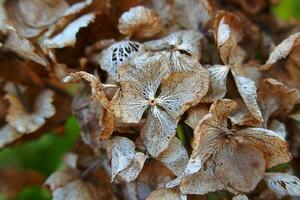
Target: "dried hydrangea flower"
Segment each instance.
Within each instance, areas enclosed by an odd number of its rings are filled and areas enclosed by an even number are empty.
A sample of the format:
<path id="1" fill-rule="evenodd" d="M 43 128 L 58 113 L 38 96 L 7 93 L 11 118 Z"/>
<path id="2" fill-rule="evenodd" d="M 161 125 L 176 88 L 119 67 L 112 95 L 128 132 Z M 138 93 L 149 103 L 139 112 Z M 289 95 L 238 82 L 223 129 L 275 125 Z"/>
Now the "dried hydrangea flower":
<path id="1" fill-rule="evenodd" d="M 181 72 L 173 73 L 166 77 L 169 73 L 169 70 L 160 54 L 145 54 L 134 58 L 130 63 L 123 65 L 120 71 L 120 79 L 121 89 L 112 101 L 112 109 L 115 115 L 121 118 L 124 122 L 131 123 L 138 123 L 147 109 L 150 109 L 144 126 L 142 131 L 144 136 L 144 142 L 148 152 L 152 155 L 156 157 L 168 146 L 175 133 L 176 124 L 180 116 L 191 106 L 199 102 L 202 97 L 206 94 L 208 87 L 208 75 L 205 70 L 204 73 L 197 72 Z"/>
<path id="2" fill-rule="evenodd" d="M 102 130 L 100 131 L 99 136 L 100 139 L 108 139 L 111 135 L 113 133 L 114 127 L 114 117 L 110 109 L 109 102 L 104 91 L 105 85 L 104 85 L 93 75 L 83 71 L 72 73 L 71 73 L 62 80 L 67 83 L 71 82 L 75 82 L 79 81 L 83 79 L 89 83 L 91 87 L 91 92 L 92 98 L 97 100 L 105 109 L 103 109 L 104 113 L 103 114 L 102 121 L 104 122 L 100 123 L 104 125 L 104 126 Z"/>
<path id="3" fill-rule="evenodd" d="M 280 81 L 287 85 L 288 87 L 300 89 L 299 78 L 300 72 L 299 67 L 300 59 L 299 61 L 300 43 L 300 32 L 291 35 L 274 48 L 274 50 L 270 53 L 269 58 L 266 62 L 266 64 L 261 67 L 261 70 L 270 77 L 275 78 Z"/>
<path id="4" fill-rule="evenodd" d="M 209 68 L 210 78 L 211 82 L 210 83 L 211 88 L 208 96 L 204 98 L 204 102 L 212 102 L 217 99 L 224 97 L 227 91 L 226 86 L 225 88 L 229 70 L 232 74 L 239 93 L 248 109 L 255 119 L 262 123 L 263 118 L 259 107 L 257 101 L 257 95 L 256 91 L 257 89 L 254 81 L 244 76 L 241 69 L 245 66 L 243 64 L 245 53 L 242 49 L 238 44 L 242 37 L 242 32 L 240 26 L 240 22 L 238 18 L 234 15 L 227 12 L 220 12 L 216 17 L 214 25 L 215 27 L 215 36 L 219 53 L 222 60 L 225 65 L 224 66 L 218 65 L 213 66 Z M 221 87 L 218 87 L 220 83 Z"/>
<path id="5" fill-rule="evenodd" d="M 46 39 L 42 41 L 42 45 L 47 48 L 63 48 L 69 46 L 74 46 L 76 42 L 76 35 L 79 31 L 81 28 L 86 27 L 92 22 L 94 21 L 96 16 L 95 15 L 94 13 L 92 13 L 84 15 L 70 23 L 61 33 L 59 33 L 52 38 L 46 38 Z"/>
<path id="6" fill-rule="evenodd" d="M 200 156 L 202 163 L 202 167 L 200 171 L 196 173 L 183 178 L 180 187 L 183 194 L 205 194 L 213 191 L 225 189 L 233 193 L 248 192 L 252 191 L 263 177 L 265 172 L 265 168 L 269 168 L 281 163 L 288 162 L 291 158 L 288 149 L 288 143 L 271 130 L 260 128 L 248 128 L 239 130 L 229 129 L 227 121 L 230 114 L 236 107 L 236 103 L 231 100 L 218 100 L 210 107 L 210 113 L 205 116 L 199 123 L 194 132 L 195 143 L 191 158 L 196 158 Z"/>
<path id="7" fill-rule="evenodd" d="M 202 68 L 198 61 L 200 58 L 200 41 L 204 36 L 200 33 L 195 31 L 189 30 L 180 31 L 174 32 L 164 38 L 157 40 L 155 40 L 144 43 L 146 50 L 155 51 L 159 51 L 165 56 L 169 66 L 171 67 L 171 71 L 175 72 L 182 71 L 192 71 L 201 70 Z"/>
<path id="8" fill-rule="evenodd" d="M 55 108 L 52 103 L 54 94 L 51 90 L 43 90 L 38 96 L 35 101 L 33 111 L 29 113 L 23 105 L 21 101 L 17 96 L 8 94 L 6 97 L 10 103 L 10 105 L 6 119 L 9 124 L 19 132 L 24 133 L 30 133 L 35 131 L 45 124 L 45 120 L 51 117 L 55 114 Z"/>
<path id="9" fill-rule="evenodd" d="M 110 145 L 107 147 L 108 151 L 108 155 L 111 155 L 111 179 L 113 182 L 116 177 L 117 176 L 121 178 L 123 180 L 127 182 L 130 182 L 136 179 L 143 167 L 144 163 L 147 158 L 148 157 L 144 154 L 140 152 L 136 152 L 135 149 L 135 144 L 130 140 L 124 137 L 115 137 L 110 141 Z"/>
<path id="10" fill-rule="evenodd" d="M 185 121 L 185 123 L 193 129 L 195 129 L 195 128 L 200 120 L 209 112 L 209 104 L 198 104 L 197 106 L 193 107 L 190 108 L 187 112 L 188 115 Z"/>
<path id="11" fill-rule="evenodd" d="M 161 189 L 153 191 L 150 195 L 146 200 L 158 200 L 156 199 L 165 200 L 187 200 L 187 196 L 182 194 L 179 192 L 173 189 Z"/>
<path id="12" fill-rule="evenodd" d="M 119 20 L 118 28 L 120 32 L 121 33 L 125 35 L 130 37 L 133 35 L 139 38 L 149 38 L 157 34 L 162 31 L 163 27 L 162 19 L 152 10 L 144 7 L 142 6 L 138 6 L 132 8 L 128 11 L 122 14 L 122 15 Z"/>
<path id="13" fill-rule="evenodd" d="M 242 194 L 235 196 L 231 199 L 234 200 L 249 200 L 247 196 L 245 195 L 240 195 Z"/>
<path id="14" fill-rule="evenodd" d="M 107 71 L 111 78 L 116 81 L 119 81 L 119 69 L 121 65 L 129 61 L 130 58 L 145 52 L 143 45 L 141 43 L 128 40 L 124 40 L 113 44 L 106 49 L 101 52 L 100 59 L 100 66 L 103 70 Z"/>
<path id="15" fill-rule="evenodd" d="M 275 193 L 278 198 L 281 198 L 285 196 L 300 196 L 300 179 L 295 176 L 289 174 L 283 173 L 266 173 L 264 180 L 265 180 L 267 184 L 269 189 Z"/>

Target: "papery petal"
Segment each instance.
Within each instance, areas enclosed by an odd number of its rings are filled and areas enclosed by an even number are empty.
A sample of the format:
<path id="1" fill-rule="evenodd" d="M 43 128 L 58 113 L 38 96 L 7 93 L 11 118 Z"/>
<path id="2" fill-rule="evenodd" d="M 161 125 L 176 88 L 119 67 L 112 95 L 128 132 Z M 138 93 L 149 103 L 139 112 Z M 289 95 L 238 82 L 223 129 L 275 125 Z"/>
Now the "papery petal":
<path id="1" fill-rule="evenodd" d="M 159 200 L 157 199 L 164 200 L 187 200 L 187 196 L 182 194 L 179 192 L 175 190 L 169 189 L 161 189 L 153 191 L 150 195 L 146 200 Z"/>
<path id="2" fill-rule="evenodd" d="M 147 118 L 144 126 L 142 130 L 144 142 L 146 149 L 149 153 L 151 155 L 154 157 L 158 157 L 160 153 L 161 153 L 166 149 L 167 149 L 170 143 L 175 135 L 176 131 L 177 123 L 170 115 L 156 107 L 154 107 L 150 112 L 150 113 Z"/>
<path id="3" fill-rule="evenodd" d="M 207 94 L 201 101 L 202 102 L 212 102 L 218 99 L 222 99 L 225 95 L 227 91 L 226 86 L 227 81 L 227 77 L 229 70 L 230 69 L 226 66 L 220 65 L 215 65 L 208 68 L 207 69 L 209 73 L 210 85 L 209 90 Z"/>

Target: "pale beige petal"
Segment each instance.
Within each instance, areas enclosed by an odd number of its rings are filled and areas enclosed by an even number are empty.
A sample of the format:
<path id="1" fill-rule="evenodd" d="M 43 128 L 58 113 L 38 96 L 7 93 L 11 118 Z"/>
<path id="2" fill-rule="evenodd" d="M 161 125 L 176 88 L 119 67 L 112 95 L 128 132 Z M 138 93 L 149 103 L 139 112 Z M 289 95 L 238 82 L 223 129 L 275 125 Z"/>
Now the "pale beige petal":
<path id="1" fill-rule="evenodd" d="M 176 119 L 181 115 L 191 106 L 195 105 L 200 102 L 201 98 L 207 93 L 208 89 L 209 80 L 208 79 L 208 73 L 204 69 L 198 72 L 181 72 L 173 73 L 166 78 L 161 84 L 161 92 L 157 98 L 157 103 L 161 106 L 175 119 Z"/>
<path id="2" fill-rule="evenodd" d="M 203 195 L 208 193 L 209 192 L 213 192 L 219 190 L 225 189 L 224 185 L 221 182 L 218 178 L 214 176 L 213 167 L 209 164 L 206 169 L 202 169 L 199 173 L 193 174 L 183 179 L 180 185 L 180 191 L 184 194 L 194 194 Z"/>
<path id="3" fill-rule="evenodd" d="M 201 101 L 202 102 L 209 103 L 214 101 L 218 99 L 221 99 L 226 95 L 227 89 L 226 90 L 227 76 L 229 71 L 229 67 L 221 65 L 215 65 L 208 68 L 207 69 L 209 73 L 210 85 L 209 90 L 207 94 Z"/>
<path id="4" fill-rule="evenodd" d="M 130 36 L 134 35 L 140 38 L 149 38 L 157 34 L 162 31 L 163 27 L 162 19 L 152 10 L 144 7 L 142 6 L 137 6 L 122 14 L 122 15 L 119 20 L 118 28 L 121 33 L 125 35 Z"/>
<path id="5" fill-rule="evenodd" d="M 144 142 L 146 149 L 151 156 L 156 157 L 162 152 L 166 149 L 167 149 L 174 136 L 175 136 L 177 124 L 171 116 L 164 111 L 163 111 L 156 107 L 155 107 L 151 109 L 150 113 L 147 118 L 144 126 L 142 130 Z"/>
<path id="6" fill-rule="evenodd" d="M 76 41 L 76 36 L 80 29 L 86 27 L 92 22 L 94 21 L 96 16 L 95 15 L 94 13 L 90 13 L 82 16 L 69 24 L 68 25 L 61 33 L 59 33 L 53 37 L 52 38 L 48 38 L 43 41 L 42 40 L 42 45 L 47 48 L 63 48 L 69 46 L 73 47 L 75 45 Z"/>
<path id="7" fill-rule="evenodd" d="M 120 71 L 120 79 L 121 89 L 118 93 L 113 99 L 111 103 L 111 107 L 114 114 L 125 122 L 130 123 L 138 123 L 141 119 L 144 112 L 148 107 L 150 101 L 154 99 L 155 94 L 162 80 L 168 72 L 168 68 L 164 64 L 159 55 L 152 56 L 149 54 L 143 54 L 142 56 L 136 57 L 128 64 L 123 65 Z"/>
<path id="8" fill-rule="evenodd" d="M 161 189 L 153 191 L 150 195 L 146 200 L 178 200 L 187 200 L 187 196 L 185 195 L 179 194 L 181 193 L 175 190 L 169 189 Z"/>
<path id="9" fill-rule="evenodd" d="M 187 111 L 188 115 L 185 121 L 185 123 L 193 129 L 195 129 L 200 120 L 207 114 L 208 114 L 209 110 L 209 104 L 198 104 L 197 106 L 193 107 L 192 107 Z"/>
<path id="10" fill-rule="evenodd" d="M 188 161 L 189 160 L 187 151 L 186 150 L 180 141 L 177 137 L 174 137 L 170 142 L 170 143 L 167 149 L 162 152 L 156 159 L 163 163 L 166 167 L 170 169 L 176 176 L 178 176 L 182 174 Z"/>
<path id="11" fill-rule="evenodd" d="M 289 37 L 284 40 L 277 46 L 275 48 L 271 53 L 269 56 L 268 60 L 266 61 L 266 65 L 262 68 L 264 69 L 269 68 L 271 64 L 274 64 L 278 61 L 282 59 L 284 59 L 289 55 L 291 51 L 294 46 L 295 41 L 300 37 L 300 33 L 299 32 L 294 34 L 289 36 Z"/>
<path id="12" fill-rule="evenodd" d="M 132 163 L 135 158 L 135 144 L 130 140 L 124 137 L 116 137 L 110 142 L 112 143 L 110 148 L 112 149 L 108 151 L 109 155 L 111 152 L 111 180 L 113 181 L 118 174 L 124 170 Z"/>
<path id="13" fill-rule="evenodd" d="M 256 119 L 261 122 L 263 121 L 262 113 L 261 112 L 257 102 L 257 93 L 256 89 L 255 82 L 245 77 L 239 76 L 235 74 L 233 74 L 236 85 L 240 94 L 248 109 L 255 119 Z"/>
<path id="14" fill-rule="evenodd" d="M 118 81 L 119 81 L 119 77 L 118 75 L 120 66 L 125 63 L 132 57 L 140 53 L 143 53 L 144 51 L 143 45 L 141 43 L 127 40 L 124 40 L 113 44 L 106 49 L 101 52 L 100 59 L 100 66 L 103 70 L 107 71 L 110 76 L 111 76 L 113 80 Z"/>
<path id="15" fill-rule="evenodd" d="M 279 164 L 288 162 L 291 160 L 291 156 L 288 149 L 288 143 L 283 139 L 276 133 L 270 130 L 262 128 L 249 128 L 238 131 L 236 134 L 242 137 L 244 142 L 248 144 L 250 144 L 254 146 L 264 153 L 266 161 L 266 167 L 269 168 L 275 166 Z"/>
<path id="16" fill-rule="evenodd" d="M 249 192 L 255 189 L 256 186 L 264 176 L 266 162 L 263 153 L 258 149 L 250 145 L 238 144 L 235 149 L 231 149 L 229 145 L 222 148 L 214 160 L 216 165 L 215 172 L 215 176 L 224 186 L 228 190 L 234 192 Z"/>
<path id="17" fill-rule="evenodd" d="M 55 113 L 55 108 L 52 104 L 54 93 L 50 90 L 43 90 L 38 96 L 35 101 L 34 105 L 33 112 L 27 112 L 26 110 L 17 96 L 11 95 L 7 95 L 6 97 L 10 103 L 8 114 L 6 117 L 6 119 L 12 127 L 14 127 L 18 132 L 25 133 L 30 133 L 35 131 L 45 124 L 45 120 L 48 118 L 52 117 Z"/>
<path id="18" fill-rule="evenodd" d="M 18 132 L 14 128 L 7 124 L 8 125 L 3 126 L 0 130 L 0 148 L 1 148 L 10 143 L 16 140 L 21 137 L 22 137 L 23 134 Z"/>
<path id="19" fill-rule="evenodd" d="M 281 198 L 285 196 L 300 196 L 300 179 L 295 176 L 289 174 L 281 173 L 267 173 L 264 179 L 266 182 L 268 186 L 268 188 L 274 192 L 278 198 Z"/>
<path id="20" fill-rule="evenodd" d="M 67 168 L 69 169 L 54 172 L 54 173 L 49 176 L 45 182 L 44 185 L 48 186 L 50 189 L 51 190 L 53 191 L 67 184 L 68 183 L 77 179 L 79 175 L 78 171 L 71 169 Z"/>

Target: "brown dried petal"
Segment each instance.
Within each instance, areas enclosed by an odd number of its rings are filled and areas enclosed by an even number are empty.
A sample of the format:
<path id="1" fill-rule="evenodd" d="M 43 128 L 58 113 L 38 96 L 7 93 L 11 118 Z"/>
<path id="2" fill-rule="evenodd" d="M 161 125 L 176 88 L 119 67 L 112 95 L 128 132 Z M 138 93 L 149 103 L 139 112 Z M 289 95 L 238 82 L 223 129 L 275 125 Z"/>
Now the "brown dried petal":
<path id="1" fill-rule="evenodd" d="M 210 85 L 209 90 L 207 94 L 201 101 L 202 102 L 209 103 L 214 101 L 218 99 L 221 99 L 226 95 L 227 89 L 226 90 L 227 76 L 229 71 L 229 67 L 221 65 L 215 65 L 208 68 L 207 69 L 209 73 Z"/>
<path id="2" fill-rule="evenodd" d="M 82 16 L 69 24 L 68 25 L 62 32 L 56 35 L 52 38 L 45 39 L 42 43 L 43 46 L 47 48 L 63 48 L 69 46 L 74 46 L 76 42 L 76 35 L 79 31 L 81 28 L 86 27 L 92 22 L 94 21 L 96 16 L 95 15 L 94 13 L 90 13 Z"/>
<path id="3" fill-rule="evenodd" d="M 141 43 L 127 40 L 124 40 L 113 44 L 106 49 L 101 52 L 100 59 L 100 67 L 104 70 L 106 70 L 113 80 L 118 81 L 119 81 L 119 69 L 121 65 L 127 62 L 132 57 L 133 57 L 138 54 L 144 52 L 144 48 L 142 44 Z"/>
<path id="4" fill-rule="evenodd" d="M 185 121 L 185 123 L 191 127 L 193 129 L 195 129 L 200 120 L 206 115 L 208 114 L 209 110 L 209 104 L 199 104 L 196 106 L 191 108 L 187 111 L 188 115 Z"/>
<path id="5" fill-rule="evenodd" d="M 6 117 L 6 119 L 11 126 L 15 128 L 18 132 L 25 133 L 30 133 L 35 131 L 41 127 L 45 123 L 45 119 L 52 117 L 55 113 L 55 108 L 52 104 L 54 93 L 50 90 L 45 90 L 40 93 L 35 101 L 34 105 L 34 109 L 32 113 L 27 112 L 25 108 L 20 101 L 17 96 L 13 95 L 7 95 L 6 97 L 10 103 L 8 114 Z"/>
<path id="6" fill-rule="evenodd" d="M 277 134 L 274 132 L 270 130 L 262 128 L 246 128 L 248 129 L 244 129 L 237 132 L 238 135 L 243 137 L 243 141 L 248 144 L 250 144 L 254 146 L 264 153 L 266 161 L 266 168 L 270 168 L 279 164 L 288 162 L 291 160 L 291 156 L 289 152 L 288 143 Z"/>
<path id="7" fill-rule="evenodd" d="M 235 196 L 231 199 L 234 200 L 249 200 L 247 196 L 245 195 L 240 194 L 240 195 Z"/>
<path id="8" fill-rule="evenodd" d="M 118 28 L 121 33 L 125 35 L 130 36 L 134 35 L 140 38 L 149 38 L 157 34 L 162 31 L 163 27 L 162 19 L 158 16 L 156 14 L 154 11 L 149 9 L 142 6 L 137 6 L 122 14 L 122 15 L 119 20 Z"/>
<path id="9" fill-rule="evenodd" d="M 261 106 L 264 119 L 264 121 L 265 127 L 270 117 L 278 117 L 282 116 L 287 115 L 291 112 L 294 106 L 294 105 L 298 103 L 300 99 L 300 94 L 298 90 L 296 89 L 291 89 L 289 88 L 284 84 L 274 79 L 264 79 L 260 86 L 260 88 L 258 93 L 258 97 L 260 105 Z"/>
<path id="10" fill-rule="evenodd" d="M 278 198 L 281 198 L 285 196 L 300 196 L 300 179 L 295 176 L 289 175 L 291 174 L 277 173 L 267 173 L 264 179 L 266 182 L 268 186 L 268 188 L 274 192 Z"/>

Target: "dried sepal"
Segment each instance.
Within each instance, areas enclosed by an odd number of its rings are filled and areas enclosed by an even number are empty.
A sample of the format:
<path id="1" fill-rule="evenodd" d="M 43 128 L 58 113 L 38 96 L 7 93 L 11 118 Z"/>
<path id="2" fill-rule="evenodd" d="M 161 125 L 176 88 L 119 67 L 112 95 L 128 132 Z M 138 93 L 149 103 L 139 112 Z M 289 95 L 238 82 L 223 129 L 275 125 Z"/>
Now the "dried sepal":
<path id="1" fill-rule="evenodd" d="M 182 174 L 188 161 L 188 154 L 184 147 L 178 138 L 174 137 L 173 138 L 171 142 L 170 141 L 169 147 L 160 154 L 156 159 L 163 163 L 166 167 L 170 169 L 176 176 L 178 176 Z"/>
<path id="2" fill-rule="evenodd" d="M 208 114 L 209 108 L 209 104 L 198 104 L 197 106 L 193 107 L 192 107 L 187 111 L 188 115 L 185 121 L 185 123 L 193 129 L 195 129 L 195 128 L 200 120 L 207 114 Z"/>
<path id="3" fill-rule="evenodd" d="M 45 124 L 46 119 L 52 117 L 55 113 L 55 108 L 52 103 L 54 94 L 52 90 L 43 90 L 38 96 L 35 101 L 33 111 L 29 113 L 24 106 L 21 101 L 16 95 L 12 95 L 8 94 L 6 97 L 10 103 L 10 105 L 6 119 L 9 124 L 19 132 L 24 133 L 30 133 L 35 131 Z"/>
<path id="4" fill-rule="evenodd" d="M 137 177 L 142 169 L 145 161 L 147 157 L 143 153 L 137 152 L 135 150 L 135 144 L 130 140 L 124 137 L 114 137 L 111 142 L 111 146 L 109 146 L 108 151 L 111 155 L 111 169 L 112 167 L 111 174 L 111 179 L 113 182 L 117 175 L 118 176 L 127 182 L 130 182 L 137 178 Z"/>
<path id="5" fill-rule="evenodd" d="M 236 85 L 240 95 L 245 103 L 246 106 L 255 119 L 256 119 L 260 122 L 264 121 L 263 120 L 262 114 L 259 106 L 257 102 L 257 89 L 255 83 L 255 82 L 248 78 L 234 74 L 233 74 Z"/>
<path id="6" fill-rule="evenodd" d="M 69 24 L 68 25 L 62 32 L 56 35 L 52 38 L 48 38 L 43 41 L 42 44 L 44 47 L 49 48 L 61 48 L 69 46 L 74 46 L 76 42 L 76 35 L 79 31 L 81 28 L 86 27 L 92 22 L 95 20 L 95 15 L 94 13 L 90 13 L 83 16 L 82 16 Z"/>
<path id="7" fill-rule="evenodd" d="M 146 50 L 155 51 L 160 51 L 165 57 L 167 62 L 170 67 L 172 72 L 185 71 L 196 71 L 201 70 L 203 71 L 201 66 L 198 62 L 201 56 L 200 51 L 200 41 L 204 36 L 200 33 L 195 31 L 189 30 L 180 31 L 174 32 L 164 38 L 157 40 L 155 40 L 144 43 Z"/>
<path id="8" fill-rule="evenodd" d="M 227 90 L 226 86 L 227 80 L 227 76 L 229 72 L 229 67 L 221 65 L 214 65 L 206 69 L 210 72 L 209 73 L 210 86 L 207 95 L 200 101 L 203 102 L 212 102 L 218 99 L 222 99 L 226 94 Z"/>
<path id="9" fill-rule="evenodd" d="M 266 126 L 268 122 L 270 117 L 279 117 L 290 114 L 294 106 L 299 102 L 300 98 L 300 94 L 298 90 L 296 89 L 292 89 L 288 88 L 285 84 L 274 79 L 268 78 L 269 79 L 264 79 L 261 83 L 258 94 L 259 105 L 260 104 L 264 119 L 264 125 Z"/>
<path id="10" fill-rule="evenodd" d="M 231 66 L 237 66 L 241 65 L 243 61 L 245 56 L 245 52 L 242 49 L 238 44 L 241 40 L 243 37 L 243 33 L 241 27 L 241 22 L 239 18 L 235 15 L 231 13 L 223 11 L 219 11 L 215 18 L 214 23 L 214 28 L 215 36 L 219 53 L 220 56 L 223 62 L 224 63 Z"/>
<path id="11" fill-rule="evenodd" d="M 161 189 L 153 191 L 150 195 L 146 200 L 158 200 L 156 199 L 165 200 L 187 200 L 187 196 L 180 193 L 180 192 L 173 189 Z"/>
<path id="12" fill-rule="evenodd" d="M 8 33 L 6 39 L 2 45 L 1 49 L 5 51 L 13 52 L 20 56 L 20 57 L 31 60 L 35 62 L 44 66 L 47 66 L 48 64 L 47 60 L 36 52 L 36 49 L 34 45 L 28 40 L 27 39 L 20 36 L 18 34 L 15 30 L 7 29 L 4 31 Z M 2 32 L 1 28 L 0 32 Z"/>
<path id="13" fill-rule="evenodd" d="M 64 82 L 76 82 L 82 80 L 82 79 L 88 82 L 89 82 L 91 89 L 91 97 L 92 99 L 96 99 L 105 109 L 103 109 L 103 114 L 101 119 L 98 119 L 102 121 L 99 124 L 103 125 L 103 127 L 100 131 L 99 136 L 100 139 L 109 139 L 109 138 L 113 132 L 114 128 L 114 116 L 110 108 L 109 101 L 104 91 L 104 87 L 100 81 L 93 75 L 83 71 L 79 71 L 81 72 L 75 72 L 70 74 L 63 79 Z"/>
<path id="14" fill-rule="evenodd" d="M 118 28 L 121 33 L 129 37 L 134 35 L 135 36 L 139 38 L 149 38 L 157 34 L 162 31 L 163 27 L 162 19 L 152 10 L 144 7 L 142 6 L 137 6 L 122 14 L 122 15 L 119 20 Z"/>
<path id="15" fill-rule="evenodd" d="M 127 40 L 124 40 L 113 44 L 106 49 L 101 52 L 100 59 L 100 66 L 103 70 L 107 71 L 113 80 L 118 81 L 119 81 L 119 69 L 121 65 L 129 61 L 130 58 L 140 53 L 144 53 L 144 48 L 142 44 L 141 43 Z"/>
<path id="16" fill-rule="evenodd" d="M 266 173 L 264 179 L 266 182 L 269 189 L 275 193 L 278 198 L 281 198 L 285 196 L 300 196 L 300 179 L 295 176 L 289 174 L 281 173 Z"/>

